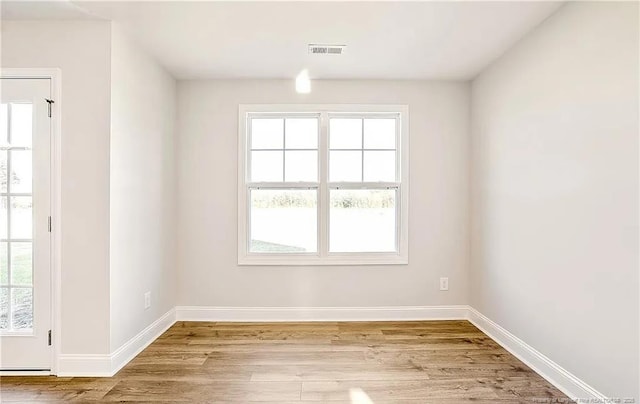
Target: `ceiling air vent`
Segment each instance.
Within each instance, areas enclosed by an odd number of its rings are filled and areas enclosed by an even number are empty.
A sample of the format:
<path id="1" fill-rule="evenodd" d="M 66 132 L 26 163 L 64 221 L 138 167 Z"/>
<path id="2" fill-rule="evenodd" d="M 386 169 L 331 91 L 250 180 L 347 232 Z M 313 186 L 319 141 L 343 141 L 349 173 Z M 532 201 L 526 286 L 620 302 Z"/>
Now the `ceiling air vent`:
<path id="1" fill-rule="evenodd" d="M 325 54 L 340 55 L 344 53 L 346 46 L 344 45 L 327 45 L 309 44 L 309 54 Z"/>

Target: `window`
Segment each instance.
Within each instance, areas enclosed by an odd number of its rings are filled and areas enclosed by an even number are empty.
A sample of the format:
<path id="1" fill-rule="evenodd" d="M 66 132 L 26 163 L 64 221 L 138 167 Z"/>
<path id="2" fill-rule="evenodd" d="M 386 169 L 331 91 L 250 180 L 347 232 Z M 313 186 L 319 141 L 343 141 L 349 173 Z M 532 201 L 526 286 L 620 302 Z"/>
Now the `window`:
<path id="1" fill-rule="evenodd" d="M 238 245 L 239 265 L 343 265 L 366 264 L 407 264 L 408 199 L 408 110 L 405 106 L 304 105 L 241 105 L 239 115 L 239 220 Z"/>

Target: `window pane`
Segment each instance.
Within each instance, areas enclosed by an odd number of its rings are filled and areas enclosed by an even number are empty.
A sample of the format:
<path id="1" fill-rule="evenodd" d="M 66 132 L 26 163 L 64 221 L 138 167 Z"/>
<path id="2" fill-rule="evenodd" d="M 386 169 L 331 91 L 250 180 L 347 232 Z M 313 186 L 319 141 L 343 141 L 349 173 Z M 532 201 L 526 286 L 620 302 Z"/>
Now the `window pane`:
<path id="1" fill-rule="evenodd" d="M 7 242 L 1 242 L 0 245 L 0 285 L 8 285 L 8 249 Z"/>
<path id="2" fill-rule="evenodd" d="M 12 303 L 11 301 L 12 321 L 12 329 L 31 329 L 33 326 L 33 296 L 31 288 L 12 288 L 11 293 Z"/>
<path id="3" fill-rule="evenodd" d="M 364 119 L 364 149 L 396 149 L 396 119 Z"/>
<path id="4" fill-rule="evenodd" d="M 251 154 L 251 182 L 283 182 L 283 151 L 253 151 Z"/>
<path id="5" fill-rule="evenodd" d="M 251 149 L 282 149 L 284 145 L 284 140 L 283 119 L 279 118 L 270 118 L 266 119 L 251 119 Z"/>
<path id="6" fill-rule="evenodd" d="M 330 151 L 330 182 L 358 182 L 362 181 L 362 151 Z"/>
<path id="7" fill-rule="evenodd" d="M 313 182 L 317 181 L 318 174 L 317 171 L 318 166 L 317 161 L 317 151 L 285 151 L 285 181 L 292 182 L 300 181 Z"/>
<path id="8" fill-rule="evenodd" d="M 9 321 L 9 288 L 0 288 L 0 329 L 8 329 Z"/>
<path id="9" fill-rule="evenodd" d="M 10 151 L 11 155 L 11 193 L 32 193 L 32 151 Z"/>
<path id="10" fill-rule="evenodd" d="M 11 284 L 13 285 L 32 286 L 32 243 L 28 242 L 11 242 Z"/>
<path id="11" fill-rule="evenodd" d="M 10 136 L 11 140 L 10 144 L 15 147 L 30 147 L 32 143 L 32 104 L 11 104 L 11 129 Z"/>
<path id="12" fill-rule="evenodd" d="M 396 190 L 330 190 L 330 252 L 396 252 Z"/>
<path id="13" fill-rule="evenodd" d="M 0 151 L 0 192 L 6 193 L 7 191 L 8 170 L 7 151 Z"/>
<path id="14" fill-rule="evenodd" d="M 0 147 L 4 147 L 8 146 L 8 104 L 0 104 Z"/>
<path id="15" fill-rule="evenodd" d="M 330 121 L 330 149 L 362 149 L 362 119 L 331 118 Z"/>
<path id="16" fill-rule="evenodd" d="M 287 118 L 285 122 L 286 129 L 285 134 L 286 134 L 285 143 L 287 149 L 317 149 L 318 145 L 318 118 Z"/>
<path id="17" fill-rule="evenodd" d="M 32 197 L 11 197 L 11 238 L 16 239 L 31 239 L 32 235 Z"/>
<path id="18" fill-rule="evenodd" d="M 313 190 L 251 190 L 250 245 L 250 252 L 269 253 L 290 253 L 317 252 L 317 190 Z"/>
<path id="19" fill-rule="evenodd" d="M 392 182 L 396 180 L 396 168 L 395 151 L 364 151 L 364 182 L 376 182 L 380 181 L 385 182 Z"/>

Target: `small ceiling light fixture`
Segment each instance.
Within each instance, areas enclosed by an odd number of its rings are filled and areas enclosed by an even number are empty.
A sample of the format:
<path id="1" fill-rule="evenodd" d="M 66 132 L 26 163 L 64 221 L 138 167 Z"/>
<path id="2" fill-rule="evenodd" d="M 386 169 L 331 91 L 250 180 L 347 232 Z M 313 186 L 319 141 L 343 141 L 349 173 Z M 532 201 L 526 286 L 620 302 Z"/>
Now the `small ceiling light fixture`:
<path id="1" fill-rule="evenodd" d="M 296 92 L 302 94 L 306 94 L 310 93 L 311 89 L 311 83 L 308 71 L 307 69 L 303 69 L 297 76 L 295 82 L 296 88 Z"/>

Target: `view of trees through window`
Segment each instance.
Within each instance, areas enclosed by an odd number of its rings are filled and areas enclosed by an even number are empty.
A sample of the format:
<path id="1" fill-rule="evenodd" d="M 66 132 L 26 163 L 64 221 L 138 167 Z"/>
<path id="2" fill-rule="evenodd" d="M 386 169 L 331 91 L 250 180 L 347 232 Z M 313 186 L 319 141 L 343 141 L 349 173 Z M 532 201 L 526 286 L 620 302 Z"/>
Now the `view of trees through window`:
<path id="1" fill-rule="evenodd" d="M 384 190 L 372 190 L 366 195 L 362 195 L 362 193 L 357 191 L 343 190 L 341 193 L 331 198 L 331 208 L 393 208 L 396 199 Z M 252 199 L 252 207 L 257 208 L 285 208 L 294 206 L 300 208 L 307 207 L 311 207 L 315 208 L 317 202 L 315 195 L 301 193 L 263 192 L 255 195 Z"/>

